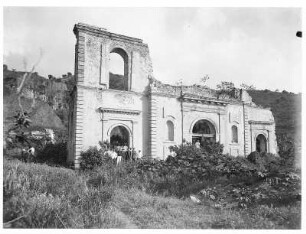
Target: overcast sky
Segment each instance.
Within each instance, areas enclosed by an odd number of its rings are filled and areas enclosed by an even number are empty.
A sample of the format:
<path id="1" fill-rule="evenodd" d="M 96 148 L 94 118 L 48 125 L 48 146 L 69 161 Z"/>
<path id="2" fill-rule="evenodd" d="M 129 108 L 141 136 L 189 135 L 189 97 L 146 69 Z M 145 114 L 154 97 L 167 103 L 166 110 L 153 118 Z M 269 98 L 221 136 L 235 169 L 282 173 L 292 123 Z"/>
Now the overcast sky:
<path id="1" fill-rule="evenodd" d="M 302 92 L 301 77 L 302 61 L 301 38 L 296 37 L 296 31 L 301 30 L 301 10 L 297 8 L 70 8 L 4 7 L 4 62 L 8 67 L 23 70 L 23 62 L 26 57 L 28 65 L 32 64 L 38 56 L 40 47 L 44 52 L 44 56 L 36 71 L 45 76 L 49 74 L 57 76 L 74 71 L 74 53 L 75 37 L 72 31 L 74 24 L 80 22 L 106 28 L 110 31 L 143 39 L 149 46 L 155 78 L 164 82 L 173 84 L 182 78 L 183 84 L 190 84 L 199 83 L 201 78 L 208 74 L 210 78 L 207 85 L 213 88 L 221 81 L 232 81 L 238 88 L 241 83 L 253 85 L 259 89 L 284 90 L 295 92 Z"/>

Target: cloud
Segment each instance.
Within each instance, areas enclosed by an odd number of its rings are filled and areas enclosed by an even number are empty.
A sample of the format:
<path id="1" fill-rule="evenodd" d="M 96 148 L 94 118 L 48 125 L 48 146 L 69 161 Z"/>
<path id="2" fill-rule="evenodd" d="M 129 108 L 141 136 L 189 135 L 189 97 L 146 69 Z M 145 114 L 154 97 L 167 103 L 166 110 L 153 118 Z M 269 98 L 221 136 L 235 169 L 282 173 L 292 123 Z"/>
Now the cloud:
<path id="1" fill-rule="evenodd" d="M 206 74 L 210 75 L 209 85 L 214 86 L 222 80 L 232 81 L 238 85 L 243 82 L 253 84 L 258 88 L 283 89 L 301 91 L 300 83 L 301 79 L 301 39 L 295 37 L 296 31 L 301 29 L 301 10 L 294 8 L 42 8 L 4 7 L 4 62 L 17 69 L 22 69 L 22 62 L 24 57 L 30 61 L 35 60 L 41 47 L 45 51 L 45 55 L 37 71 L 44 75 L 52 74 L 58 76 L 74 69 L 74 53 L 75 37 L 72 31 L 74 23 L 82 22 L 104 27 L 113 32 L 140 38 L 149 45 L 155 77 L 163 82 L 174 83 L 180 79 L 189 84 L 197 83 Z M 288 76 L 292 82 L 288 82 Z"/>

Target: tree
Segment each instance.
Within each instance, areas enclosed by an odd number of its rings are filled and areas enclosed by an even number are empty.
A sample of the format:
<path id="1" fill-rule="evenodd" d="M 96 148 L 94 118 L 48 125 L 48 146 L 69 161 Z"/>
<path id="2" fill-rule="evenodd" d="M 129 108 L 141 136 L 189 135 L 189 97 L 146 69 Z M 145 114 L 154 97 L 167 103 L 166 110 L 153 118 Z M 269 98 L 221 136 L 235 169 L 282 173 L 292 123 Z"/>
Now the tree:
<path id="1" fill-rule="evenodd" d="M 20 83 L 17 87 L 16 91 L 18 103 L 20 109 L 14 117 L 14 123 L 15 123 L 13 128 L 9 130 L 9 132 L 13 131 L 16 133 L 15 138 L 15 143 L 20 143 L 23 147 L 26 142 L 29 146 L 30 145 L 28 140 L 27 138 L 27 134 L 25 134 L 25 129 L 29 127 L 31 123 L 30 117 L 29 115 L 32 111 L 35 106 L 35 96 L 33 97 L 31 106 L 29 110 L 25 111 L 21 101 L 22 92 L 28 79 L 30 79 L 36 67 L 40 62 L 43 54 L 42 50 L 40 50 L 40 55 L 38 59 L 34 64 L 31 69 L 30 72 L 26 72 L 24 73 L 21 79 Z M 25 59 L 24 60 L 24 65 L 25 71 L 27 70 L 27 63 Z"/>
<path id="2" fill-rule="evenodd" d="M 201 83 L 205 84 L 210 78 L 208 75 L 206 75 L 202 78 L 201 79 Z"/>
<path id="3" fill-rule="evenodd" d="M 43 53 L 41 49 L 40 51 L 40 55 L 38 59 L 34 64 L 30 72 L 25 72 L 23 76 L 19 86 L 17 88 L 17 94 L 18 102 L 20 109 L 21 114 L 25 113 L 24 112 L 24 109 L 21 103 L 22 90 L 24 89 L 26 81 L 31 77 L 36 67 L 40 62 L 43 55 Z M 31 112 L 35 105 L 35 96 L 32 101 L 32 103 L 29 113 Z M 24 67 L 26 71 L 27 69 L 27 63 L 25 59 L 24 61 Z"/>

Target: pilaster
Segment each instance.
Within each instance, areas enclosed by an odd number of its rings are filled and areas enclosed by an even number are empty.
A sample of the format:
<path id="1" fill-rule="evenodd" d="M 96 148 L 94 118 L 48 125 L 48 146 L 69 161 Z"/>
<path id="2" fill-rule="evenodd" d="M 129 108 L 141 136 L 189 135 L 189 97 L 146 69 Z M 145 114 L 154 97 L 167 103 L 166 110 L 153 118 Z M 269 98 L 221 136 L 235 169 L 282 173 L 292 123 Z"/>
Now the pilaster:
<path id="1" fill-rule="evenodd" d="M 77 90 L 76 101 L 76 105 L 75 112 L 76 110 L 75 117 L 76 118 L 75 121 L 76 125 L 75 126 L 75 150 L 74 149 L 75 155 L 75 168 L 79 169 L 80 159 L 81 153 L 83 145 L 83 126 L 84 106 L 84 91 L 79 89 Z"/>
<path id="2" fill-rule="evenodd" d="M 252 149 L 251 148 L 251 141 L 250 130 L 249 119 L 249 115 L 248 110 L 246 106 L 245 105 L 243 109 L 244 121 L 244 148 L 245 156 L 249 155 L 250 154 Z"/>
<path id="3" fill-rule="evenodd" d="M 152 157 L 153 158 L 157 156 L 157 144 L 156 140 L 157 136 L 157 118 L 158 102 L 156 96 L 155 96 L 151 94 L 150 97 L 150 117 L 149 115 L 150 121 L 150 157 Z"/>

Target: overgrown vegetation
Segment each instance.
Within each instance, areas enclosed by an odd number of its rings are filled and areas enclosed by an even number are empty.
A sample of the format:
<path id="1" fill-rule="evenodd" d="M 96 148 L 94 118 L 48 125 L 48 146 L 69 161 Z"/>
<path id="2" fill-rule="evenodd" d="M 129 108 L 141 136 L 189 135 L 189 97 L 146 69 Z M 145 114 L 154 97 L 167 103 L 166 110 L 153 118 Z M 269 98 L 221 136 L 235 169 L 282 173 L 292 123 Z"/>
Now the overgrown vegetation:
<path id="1" fill-rule="evenodd" d="M 301 215 L 300 206 L 301 195 L 300 190 L 300 172 L 295 170 L 289 163 L 293 156 L 294 150 L 289 146 L 281 149 L 282 157 L 276 157 L 270 154 L 261 154 L 254 152 L 246 158 L 240 157 L 233 157 L 222 154 L 223 146 L 218 143 L 213 143 L 206 147 L 199 149 L 189 144 L 172 148 L 178 155 L 163 161 L 148 159 L 143 159 L 135 161 L 125 161 L 118 165 L 110 158 L 104 155 L 105 147 L 101 143 L 101 149 L 91 148 L 82 154 L 81 171 L 53 167 L 31 163 L 25 164 L 15 160 L 4 160 L 4 227 L 55 228 L 65 228 L 70 227 L 79 228 L 100 227 L 98 228 L 124 227 L 159 228 L 299 228 Z M 66 148 L 65 144 L 61 143 L 57 145 L 47 145 L 37 158 L 37 162 L 45 162 L 51 165 L 57 165 L 63 163 Z M 198 200 L 194 203 L 190 200 L 190 195 Z"/>
<path id="2" fill-rule="evenodd" d="M 183 176 L 172 188 L 166 188 L 176 181 L 175 174 L 169 173 L 163 176 L 158 176 L 159 172 L 154 170 L 159 166 L 153 166 L 143 174 L 139 173 L 139 169 L 150 162 L 126 162 L 117 167 L 111 159 L 106 163 L 91 170 L 78 171 L 30 163 L 26 164 L 16 160 L 10 160 L 4 159 L 4 178 L 3 182 L 4 192 L 3 220 L 4 227 L 17 228 L 218 228 L 254 229 L 259 228 L 278 228 L 291 229 L 300 227 L 300 202 L 296 199 L 285 204 L 283 200 L 278 205 L 274 200 L 275 191 L 278 186 L 272 187 L 266 187 L 278 182 L 272 181 L 264 183 L 248 185 L 237 182 L 227 186 L 223 186 L 221 177 L 218 183 L 209 180 L 195 181 L 185 187 L 186 195 L 179 199 L 172 195 L 177 193 L 176 186 L 183 186 L 184 182 Z M 231 205 L 246 200 L 257 188 L 261 189 L 254 195 L 258 196 L 259 191 L 270 191 L 269 200 L 254 204 L 252 207 Z M 288 192 L 293 186 L 285 187 L 283 180 L 289 184 L 294 181 L 299 182 L 299 178 L 294 174 L 288 174 L 277 183 Z M 192 193 L 200 199 L 200 203 L 193 203 L 187 195 Z M 234 201 L 224 200 L 222 191 Z M 158 165 L 158 161 L 152 161 L 150 165 Z M 228 179 L 223 177 L 225 185 Z M 169 184 L 162 185 L 168 179 Z M 223 202 L 229 205 L 224 207 Z M 231 190 L 233 194 L 227 192 Z"/>

